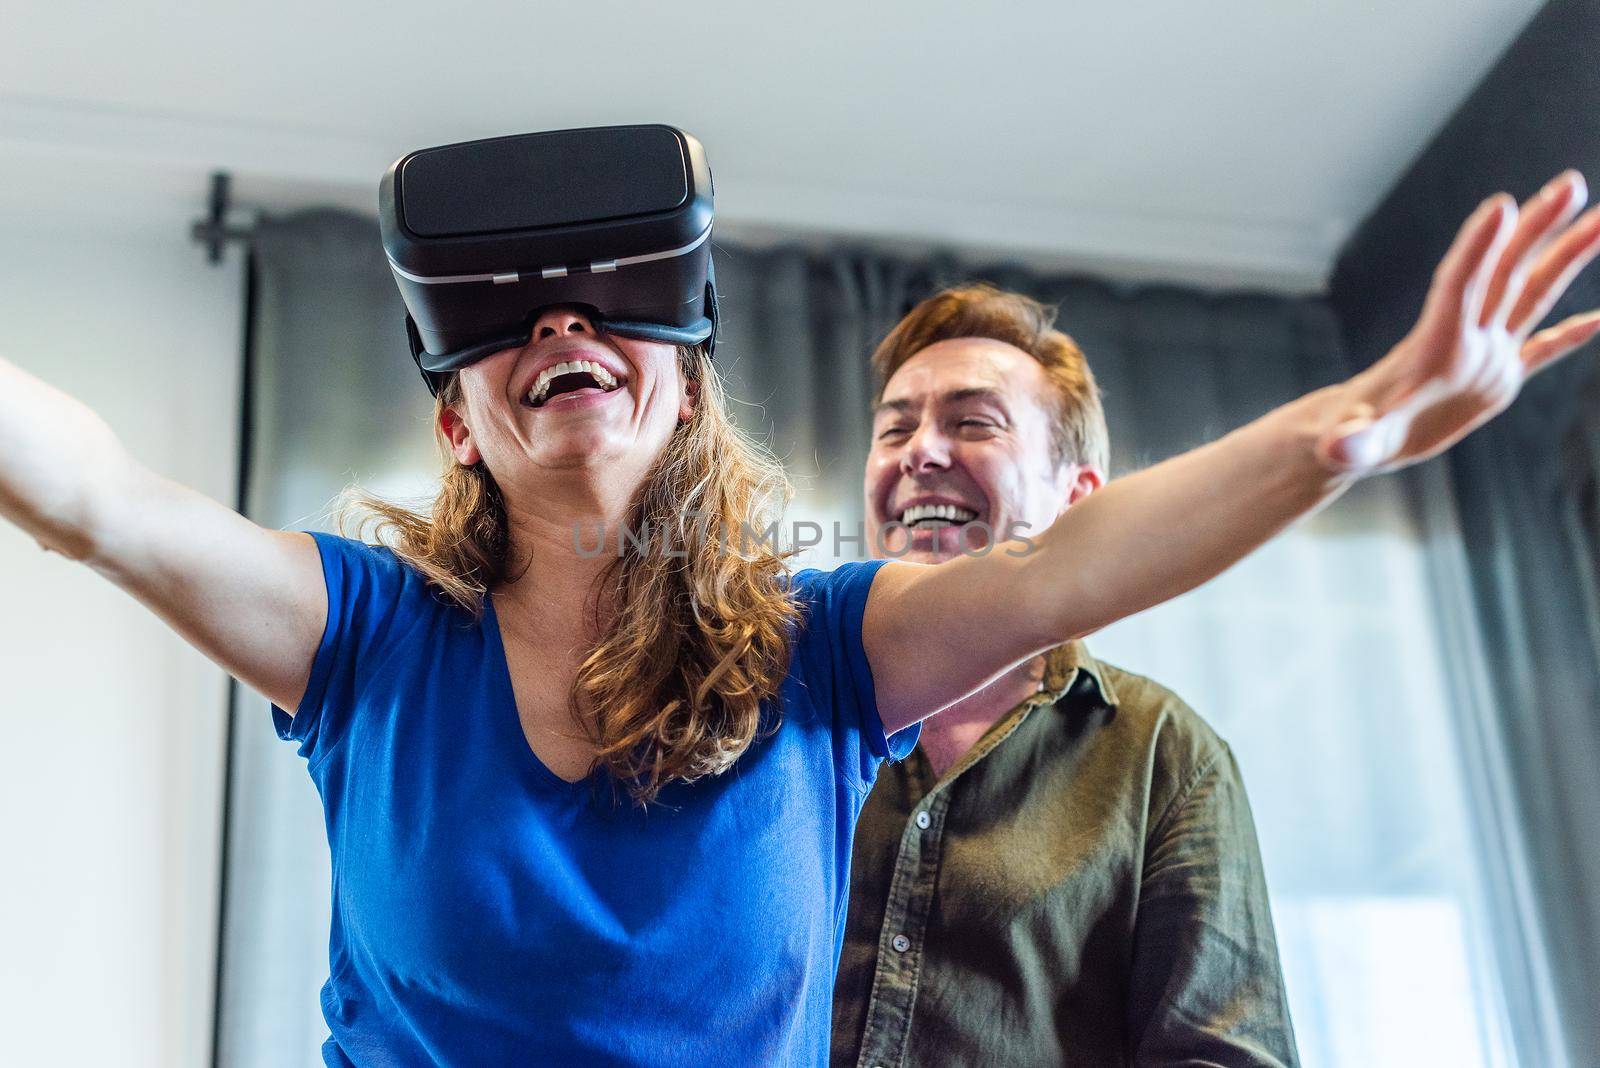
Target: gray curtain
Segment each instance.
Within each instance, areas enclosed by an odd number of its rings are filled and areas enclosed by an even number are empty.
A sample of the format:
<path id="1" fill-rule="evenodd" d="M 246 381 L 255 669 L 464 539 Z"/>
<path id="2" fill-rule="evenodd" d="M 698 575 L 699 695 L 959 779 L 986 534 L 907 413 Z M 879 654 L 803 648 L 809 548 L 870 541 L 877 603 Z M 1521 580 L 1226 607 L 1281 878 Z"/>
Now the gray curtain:
<path id="1" fill-rule="evenodd" d="M 715 251 L 726 327 L 718 356 L 741 422 L 767 439 L 797 477 L 801 499 L 846 522 L 860 516 L 860 475 L 869 437 L 867 352 L 910 305 L 942 284 L 979 277 L 1057 304 L 1063 325 L 1089 354 L 1104 390 L 1117 474 L 1219 435 L 1299 393 L 1344 377 L 1337 321 L 1324 301 L 1257 295 L 1214 296 L 1174 287 L 1123 287 L 1081 277 L 1044 277 L 1005 265 L 974 267 L 936 256 L 919 259 L 844 247 L 824 253 L 789 247 L 759 250 L 719 241 Z M 259 523 L 285 529 L 328 529 L 329 500 L 352 479 L 392 496 L 425 496 L 437 473 L 428 396 L 405 348 L 402 315 L 372 219 L 320 211 L 260 222 L 253 251 L 257 279 L 252 467 L 247 510 Z M 222 1066 L 314 1064 L 325 1032 L 315 995 L 327 972 L 329 867 L 318 799 L 291 747 L 273 737 L 265 702 L 247 697 L 235 723 L 218 1046 Z M 1293 798 L 1306 756 L 1286 747 L 1332 736 L 1358 767 L 1368 753 L 1389 753 L 1360 784 L 1339 783 L 1344 821 L 1323 845 L 1310 840 L 1295 821 L 1262 813 L 1263 840 L 1276 837 L 1288 880 L 1327 884 L 1324 872 L 1364 871 L 1382 862 L 1385 843 L 1370 828 L 1435 823 L 1437 814 L 1409 800 L 1413 789 L 1383 715 L 1368 715 L 1350 732 L 1337 715 L 1309 734 L 1301 721 L 1273 706 L 1259 716 L 1271 733 L 1247 773 L 1266 796 Z M 1358 494 L 1344 511 L 1321 517 L 1331 554 L 1309 588 L 1299 581 L 1314 572 L 1302 548 L 1263 557 L 1246 581 L 1253 597 L 1272 599 L 1300 618 L 1309 614 L 1291 591 L 1342 583 L 1347 593 L 1382 600 L 1381 582 L 1364 576 L 1340 543 L 1341 523 L 1359 530 L 1367 505 Z M 1219 672 L 1218 644 L 1246 645 L 1219 625 L 1177 630 L 1168 663 Z M 1229 713 L 1246 702 L 1223 697 L 1205 709 L 1231 736 L 1250 725 Z M 1315 669 L 1312 684 L 1332 692 L 1345 683 L 1341 667 Z M 1338 1018 L 1319 1031 L 1309 1012 L 1301 1043 L 1340 1030 Z M 1235 685 L 1260 695 L 1265 687 L 1243 676 Z M 1190 693 L 1163 665 L 1157 676 Z M 1270 623 L 1262 641 L 1286 632 Z M 1329 659 L 1349 662 L 1342 646 Z"/>
<path id="2" fill-rule="evenodd" d="M 1600 377 L 1592 350 L 1532 381 L 1513 409 L 1455 449 L 1449 461 L 1450 482 L 1461 505 L 1461 525 L 1476 605 L 1484 632 L 1487 675 L 1494 694 L 1495 723 L 1488 739 L 1508 771 L 1509 799 L 1527 846 L 1526 880 L 1537 910 L 1547 974 L 1528 978 L 1557 1007 L 1549 1064 L 1562 1055 L 1573 1065 L 1600 1064 L 1600 847 L 1600 570 Z M 1600 286 L 1584 286 L 1590 307 L 1600 301 Z"/>
<path id="3" fill-rule="evenodd" d="M 1495 772 L 1505 820 L 1521 829 L 1525 856 L 1506 846 L 1497 876 L 1507 887 L 1520 885 L 1534 907 L 1519 921 L 1530 944 L 1525 960 L 1543 959 L 1517 986 L 1533 1027 L 1519 1039 L 1538 1064 L 1600 1065 L 1600 858 L 1595 827 L 1600 824 L 1600 598 L 1597 556 L 1600 552 L 1600 378 L 1595 345 L 1530 382 L 1513 409 L 1454 449 L 1445 460 L 1446 480 L 1458 502 L 1470 598 L 1483 629 L 1483 673 L 1494 700 L 1478 733 L 1488 770 Z M 1358 229 L 1342 252 L 1332 281 L 1332 295 L 1355 363 L 1374 360 L 1408 328 L 1436 261 L 1471 208 L 1497 188 L 1525 198 L 1561 169 L 1577 166 L 1589 179 L 1591 203 L 1600 179 L 1600 68 L 1591 57 L 1600 34 L 1600 0 L 1554 0 L 1544 6 Z M 1551 315 L 1547 323 L 1600 304 L 1600 270 L 1590 267 Z"/>
<path id="4" fill-rule="evenodd" d="M 1117 473 L 1146 464 L 1220 435 L 1294 396 L 1341 379 L 1346 373 L 1338 322 L 1324 301 L 1267 295 L 1210 295 L 1187 288 L 1120 286 L 1082 276 L 1047 276 L 1009 265 L 963 265 L 950 257 L 898 258 L 863 249 L 815 253 L 793 248 L 756 251 L 719 241 L 716 251 L 719 290 L 726 294 L 725 357 L 718 357 L 733 396 L 751 403 L 736 412 L 754 430 L 771 429 L 773 446 L 798 476 L 813 474 L 854 502 L 871 435 L 867 415 L 872 386 L 864 358 L 909 308 L 944 285 L 979 279 L 1032 296 L 1060 309 L 1059 323 L 1088 354 L 1104 393 Z"/>
<path id="5" fill-rule="evenodd" d="M 327 508 L 339 491 L 352 479 L 382 484 L 394 470 L 431 470 L 430 398 L 412 367 L 402 327 L 403 309 L 386 266 L 374 221 L 340 212 L 316 211 L 284 219 L 263 219 L 256 229 L 251 252 L 255 277 L 251 457 L 245 512 L 264 526 L 282 529 L 331 529 Z M 316 996 L 328 972 L 329 864 L 319 798 L 292 746 L 274 736 L 267 702 L 241 688 L 232 735 L 218 1023 L 219 1066 L 320 1065 L 319 1046 L 327 1034 Z"/>

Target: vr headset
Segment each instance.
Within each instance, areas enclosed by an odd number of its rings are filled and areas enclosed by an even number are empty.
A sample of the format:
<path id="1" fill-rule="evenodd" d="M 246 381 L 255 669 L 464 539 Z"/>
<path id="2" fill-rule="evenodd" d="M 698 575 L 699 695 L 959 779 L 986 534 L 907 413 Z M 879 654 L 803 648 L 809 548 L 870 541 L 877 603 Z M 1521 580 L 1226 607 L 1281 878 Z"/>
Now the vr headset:
<path id="1" fill-rule="evenodd" d="M 411 152 L 391 165 L 380 184 L 380 229 L 387 258 L 408 312 L 406 326 L 413 358 L 435 397 L 450 372 L 505 348 L 527 344 L 536 314 L 553 305 L 576 305 L 588 313 L 597 330 L 631 338 L 715 348 L 717 310 L 710 241 L 713 216 L 713 185 L 703 146 L 692 135 L 666 125 L 629 125 L 534 133 L 460 143 Z"/>

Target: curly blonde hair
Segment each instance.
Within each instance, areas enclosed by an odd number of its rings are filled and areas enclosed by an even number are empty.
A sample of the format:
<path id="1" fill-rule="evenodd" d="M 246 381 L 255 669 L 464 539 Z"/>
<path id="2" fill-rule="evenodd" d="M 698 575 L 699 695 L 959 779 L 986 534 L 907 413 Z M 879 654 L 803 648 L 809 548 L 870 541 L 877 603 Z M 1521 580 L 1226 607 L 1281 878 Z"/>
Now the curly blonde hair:
<path id="1" fill-rule="evenodd" d="M 680 369 L 699 389 L 693 417 L 677 428 L 636 495 L 625 523 L 627 531 L 670 534 L 687 554 L 646 551 L 619 552 L 598 581 L 594 605 L 609 605 L 602 637 L 580 666 L 567 702 L 574 721 L 590 738 L 599 764 L 642 806 L 654 801 L 666 784 L 722 773 L 776 722 L 762 724 L 761 702 L 776 694 L 788 666 L 793 630 L 801 612 L 789 589 L 786 560 L 794 551 L 745 535 L 777 518 L 793 493 L 780 464 L 730 420 L 720 378 L 702 346 L 678 348 Z M 342 493 L 336 519 L 341 535 L 352 516 L 358 517 L 357 535 L 374 522 L 380 539 L 451 601 L 481 618 L 485 593 L 512 577 L 506 509 L 499 488 L 482 461 L 469 467 L 457 463 L 439 426 L 439 414 L 463 400 L 458 374 L 452 374 L 436 398 L 434 427 L 444 466 L 441 488 L 425 514 L 351 486 Z"/>

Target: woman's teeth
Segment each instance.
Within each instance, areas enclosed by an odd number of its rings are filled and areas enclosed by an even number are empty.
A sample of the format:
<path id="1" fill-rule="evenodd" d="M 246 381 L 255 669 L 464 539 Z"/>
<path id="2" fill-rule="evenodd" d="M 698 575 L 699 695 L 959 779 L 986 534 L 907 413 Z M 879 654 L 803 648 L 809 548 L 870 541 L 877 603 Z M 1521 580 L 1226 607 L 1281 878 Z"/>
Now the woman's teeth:
<path id="1" fill-rule="evenodd" d="M 599 363 L 587 360 L 575 360 L 556 364 L 543 370 L 525 397 L 532 406 L 539 406 L 547 399 L 553 380 L 565 374 L 588 374 L 602 391 L 609 392 L 619 387 L 620 381 Z"/>
<path id="2" fill-rule="evenodd" d="M 954 505 L 936 504 L 911 506 L 902 513 L 900 521 L 910 528 L 925 523 L 929 526 L 943 526 L 949 523 L 966 523 L 976 519 L 977 512 Z"/>

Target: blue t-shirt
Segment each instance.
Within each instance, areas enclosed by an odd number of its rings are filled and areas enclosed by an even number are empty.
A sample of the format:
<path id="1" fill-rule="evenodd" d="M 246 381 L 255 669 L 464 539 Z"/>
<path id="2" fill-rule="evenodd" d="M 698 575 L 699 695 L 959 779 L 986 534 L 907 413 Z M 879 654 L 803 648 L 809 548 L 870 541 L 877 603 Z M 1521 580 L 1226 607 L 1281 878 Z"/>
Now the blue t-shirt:
<path id="1" fill-rule="evenodd" d="M 302 703 L 293 718 L 272 708 L 279 736 L 296 741 L 323 800 L 332 862 L 331 971 L 320 1001 L 331 1032 L 323 1051 L 328 1065 L 541 1064 L 823 1065 L 827 1062 L 832 987 L 841 945 L 854 824 L 882 759 L 901 759 L 917 742 L 915 725 L 885 738 L 861 641 L 863 607 L 880 561 L 849 563 L 832 572 L 802 571 L 792 581 L 808 617 L 795 634 L 790 671 L 781 686 L 781 724 L 720 776 L 670 785 L 645 813 L 589 780 L 568 784 L 537 760 L 523 736 L 491 597 L 480 621 L 443 599 L 387 548 L 310 531 L 318 543 L 328 592 L 329 615 Z"/>

